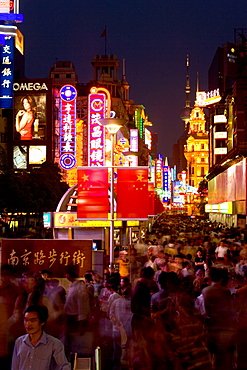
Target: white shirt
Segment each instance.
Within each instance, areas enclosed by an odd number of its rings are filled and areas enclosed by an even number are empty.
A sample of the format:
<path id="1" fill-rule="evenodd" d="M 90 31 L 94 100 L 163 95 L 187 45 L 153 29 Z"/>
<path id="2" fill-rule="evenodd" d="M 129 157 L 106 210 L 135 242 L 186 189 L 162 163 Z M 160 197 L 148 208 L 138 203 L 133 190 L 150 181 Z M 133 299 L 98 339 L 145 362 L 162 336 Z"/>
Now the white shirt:
<path id="1" fill-rule="evenodd" d="M 227 247 L 219 246 L 218 246 L 215 251 L 215 252 L 218 256 L 218 258 L 224 258 L 224 257 L 227 253 L 228 248 Z"/>

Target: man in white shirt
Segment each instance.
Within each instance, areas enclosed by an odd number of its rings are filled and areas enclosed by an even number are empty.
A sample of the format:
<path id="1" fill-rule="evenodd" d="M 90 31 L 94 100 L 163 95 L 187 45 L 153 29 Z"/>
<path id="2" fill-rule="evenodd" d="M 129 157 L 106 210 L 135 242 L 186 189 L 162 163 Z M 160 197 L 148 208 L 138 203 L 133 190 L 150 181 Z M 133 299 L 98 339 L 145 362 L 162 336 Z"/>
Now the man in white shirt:
<path id="1" fill-rule="evenodd" d="M 228 249 L 224 240 L 221 240 L 218 247 L 217 247 L 215 251 L 217 261 L 218 260 L 223 260 L 225 257 L 227 253 Z"/>
<path id="2" fill-rule="evenodd" d="M 16 340 L 12 358 L 12 370 L 25 370 L 29 369 L 50 370 L 71 370 L 71 365 L 66 358 L 63 345 L 58 339 L 46 334 L 43 330 L 43 328 L 48 318 L 48 309 L 44 306 L 32 305 L 25 310 L 24 319 L 24 324 L 27 334 L 20 337 Z"/>

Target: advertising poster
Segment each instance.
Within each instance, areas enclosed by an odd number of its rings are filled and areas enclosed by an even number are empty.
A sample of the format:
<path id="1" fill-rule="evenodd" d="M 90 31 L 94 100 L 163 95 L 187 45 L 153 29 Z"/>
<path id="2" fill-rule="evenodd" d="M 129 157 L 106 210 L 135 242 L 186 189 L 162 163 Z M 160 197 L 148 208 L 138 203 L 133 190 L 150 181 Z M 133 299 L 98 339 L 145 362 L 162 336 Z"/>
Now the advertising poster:
<path id="1" fill-rule="evenodd" d="M 22 94 L 15 95 L 14 108 L 14 140 L 29 140 L 35 141 L 46 140 L 46 126 L 47 122 L 46 111 L 46 93 L 36 94 L 31 94 L 27 92 L 23 92 Z"/>

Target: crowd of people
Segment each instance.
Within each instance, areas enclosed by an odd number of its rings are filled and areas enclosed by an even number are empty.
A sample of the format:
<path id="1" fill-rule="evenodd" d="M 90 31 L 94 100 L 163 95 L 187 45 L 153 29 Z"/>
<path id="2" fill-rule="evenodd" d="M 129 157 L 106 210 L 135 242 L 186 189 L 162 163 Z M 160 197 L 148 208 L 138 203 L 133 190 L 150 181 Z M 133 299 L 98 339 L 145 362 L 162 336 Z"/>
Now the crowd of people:
<path id="1" fill-rule="evenodd" d="M 68 266 L 65 280 L 52 277 L 51 271 L 42 270 L 39 275 L 28 272 L 16 277 L 10 265 L 1 267 L 0 306 L 0 362 L 3 369 L 10 370 L 16 340 L 26 332 L 25 317 L 30 315 L 29 307 L 47 307 L 47 319 L 40 324 L 46 335 L 56 338 L 63 344 L 68 361 L 75 352 L 82 356 L 91 356 L 96 346 L 101 347 L 102 369 L 129 369 L 160 370 L 207 369 L 242 370 L 247 369 L 245 354 L 247 339 L 247 234 L 245 229 L 205 221 L 179 217 L 169 217 L 161 215 L 154 223 L 151 231 L 147 232 L 145 241 L 137 243 L 127 250 L 120 250 L 114 271 L 108 271 L 103 277 L 94 271 L 87 271 L 83 278 L 79 278 L 75 266 Z"/>

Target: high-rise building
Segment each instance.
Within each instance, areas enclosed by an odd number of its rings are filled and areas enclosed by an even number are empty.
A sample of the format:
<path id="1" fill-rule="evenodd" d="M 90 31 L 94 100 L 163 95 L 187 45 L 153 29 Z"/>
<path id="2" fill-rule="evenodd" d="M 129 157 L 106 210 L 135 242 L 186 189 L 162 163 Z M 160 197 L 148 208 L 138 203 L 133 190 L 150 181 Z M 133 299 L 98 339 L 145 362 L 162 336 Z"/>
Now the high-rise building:
<path id="1" fill-rule="evenodd" d="M 210 78 L 209 86 L 216 88 L 221 88 L 221 100 L 210 107 L 210 154 L 209 152 L 210 163 L 209 174 L 207 175 L 208 185 L 208 200 L 207 211 L 211 220 L 242 227 L 246 227 L 246 196 L 247 192 L 246 181 L 247 133 L 247 104 L 247 43 L 247 29 L 235 29 L 235 44 L 227 43 L 227 51 L 223 52 L 225 63 L 229 68 L 222 68 L 222 63 L 218 65 L 218 74 L 221 78 L 222 84 L 218 79 L 218 86 L 210 85 L 214 79 Z M 212 76 L 212 67 L 209 74 Z M 214 75 L 217 76 L 217 68 Z"/>

